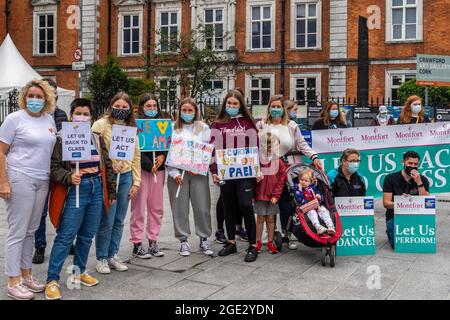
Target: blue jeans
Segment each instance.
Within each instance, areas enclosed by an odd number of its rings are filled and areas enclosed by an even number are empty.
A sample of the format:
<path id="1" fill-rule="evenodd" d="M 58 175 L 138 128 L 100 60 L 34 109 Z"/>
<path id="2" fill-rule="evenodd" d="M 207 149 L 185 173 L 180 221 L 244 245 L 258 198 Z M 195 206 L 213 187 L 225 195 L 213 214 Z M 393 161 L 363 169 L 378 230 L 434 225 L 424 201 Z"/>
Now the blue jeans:
<path id="1" fill-rule="evenodd" d="M 46 238 L 46 218 L 48 214 L 48 205 L 50 193 L 50 188 L 45 202 L 45 206 L 42 213 L 40 224 L 38 229 L 35 233 L 35 243 L 34 245 L 36 249 L 45 249 L 47 245 Z"/>
<path id="2" fill-rule="evenodd" d="M 394 226 L 395 226 L 393 217 L 392 219 L 386 220 L 386 231 L 389 241 L 389 242 L 391 246 L 393 250 L 394 248 L 395 239 L 394 230 Z"/>
<path id="3" fill-rule="evenodd" d="M 110 206 L 107 214 L 102 216 L 102 218 L 99 229 L 96 236 L 96 254 L 97 260 L 111 258 L 119 252 L 120 244 L 122 237 L 125 219 L 129 204 L 128 194 L 132 186 L 132 175 L 131 171 L 126 173 L 120 174 L 119 186 L 117 196 L 117 200 L 114 204 Z"/>
<path id="4" fill-rule="evenodd" d="M 88 257 L 92 241 L 99 227 L 103 211 L 103 190 L 101 176 L 92 178 L 82 179 L 79 189 L 79 208 L 76 208 L 76 201 L 75 197 L 76 189 L 73 185 L 69 190 L 64 209 L 59 224 L 50 257 L 48 272 L 47 282 L 54 280 L 58 281 L 60 277 L 60 273 L 64 263 L 69 254 L 71 246 L 76 237 L 75 252 L 75 256 L 72 264 L 78 268 L 81 273 L 85 272 Z"/>

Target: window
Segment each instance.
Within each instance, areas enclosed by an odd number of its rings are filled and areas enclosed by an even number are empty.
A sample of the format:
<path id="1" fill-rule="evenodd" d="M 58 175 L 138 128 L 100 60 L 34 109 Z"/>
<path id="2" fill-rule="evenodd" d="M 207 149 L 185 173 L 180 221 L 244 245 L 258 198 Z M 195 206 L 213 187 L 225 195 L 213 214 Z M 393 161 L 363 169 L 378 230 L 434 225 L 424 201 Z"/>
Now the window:
<path id="1" fill-rule="evenodd" d="M 387 19 L 388 24 L 387 29 L 388 35 L 387 39 L 391 41 L 407 41 L 422 40 L 423 26 L 423 0 L 388 0 L 387 3 L 388 7 L 387 10 L 388 14 Z"/>
<path id="2" fill-rule="evenodd" d="M 56 13 L 36 13 L 36 34 L 35 53 L 39 55 L 52 55 L 56 53 Z"/>
<path id="3" fill-rule="evenodd" d="M 290 93 L 291 97 L 301 105 L 307 105 L 308 102 L 316 101 L 320 99 L 321 77 L 321 73 L 314 73 L 310 74 L 292 74 L 290 81 Z"/>
<path id="4" fill-rule="evenodd" d="M 269 101 L 271 94 L 271 79 L 269 78 L 262 78 L 256 79 L 252 78 L 251 83 L 251 89 L 250 93 L 251 99 L 251 104 L 254 105 L 267 105 Z"/>
<path id="5" fill-rule="evenodd" d="M 160 12 L 160 48 L 161 52 L 177 52 L 178 33 L 179 23 L 178 11 L 173 11 L 169 12 Z"/>
<path id="6" fill-rule="evenodd" d="M 224 81 L 222 80 L 212 80 L 210 81 L 206 81 L 203 86 L 205 93 L 206 98 L 217 99 L 223 98 L 224 92 Z"/>
<path id="7" fill-rule="evenodd" d="M 141 54 L 141 14 L 126 14 L 122 16 L 122 50 L 121 54 L 126 55 Z"/>
<path id="8" fill-rule="evenodd" d="M 295 48 L 318 48 L 320 45 L 320 29 L 321 29 L 319 24 L 320 20 L 321 4 L 320 2 L 314 2 L 310 3 L 295 3 L 295 6 L 293 7 L 295 16 Z"/>
<path id="9" fill-rule="evenodd" d="M 269 3 L 269 4 L 250 6 L 247 7 L 249 16 L 248 27 L 248 48 L 252 50 L 261 50 L 274 49 L 275 29 L 275 25 L 274 4 Z"/>
<path id="10" fill-rule="evenodd" d="M 387 76 L 386 98 L 391 101 L 392 104 L 397 105 L 399 104 L 398 90 L 403 83 L 416 77 L 415 71 L 403 70 L 399 70 L 397 71 L 388 71 Z"/>
<path id="11" fill-rule="evenodd" d="M 206 32 L 205 37 L 206 47 L 210 49 L 220 50 L 224 50 L 224 30 L 223 9 L 205 9 L 205 15 L 204 19 L 205 29 Z"/>
<path id="12" fill-rule="evenodd" d="M 176 80 L 168 79 L 161 79 L 159 82 L 159 96 L 161 108 L 165 110 L 170 110 L 174 107 L 175 107 L 177 103 L 177 99 L 178 89 L 177 82 Z"/>

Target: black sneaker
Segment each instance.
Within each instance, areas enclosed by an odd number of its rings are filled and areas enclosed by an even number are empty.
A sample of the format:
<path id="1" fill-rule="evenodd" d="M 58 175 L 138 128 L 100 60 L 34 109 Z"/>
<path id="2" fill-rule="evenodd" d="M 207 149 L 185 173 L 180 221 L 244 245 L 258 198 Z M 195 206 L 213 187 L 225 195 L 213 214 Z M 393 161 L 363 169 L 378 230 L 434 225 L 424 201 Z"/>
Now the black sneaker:
<path id="1" fill-rule="evenodd" d="M 215 242 L 221 244 L 225 244 L 227 243 L 227 239 L 226 237 L 223 229 L 218 229 L 215 234 Z"/>
<path id="2" fill-rule="evenodd" d="M 246 231 L 242 226 L 238 226 L 236 230 L 235 235 L 236 239 L 238 239 L 245 242 L 248 242 L 248 236 Z"/>
<path id="3" fill-rule="evenodd" d="M 72 244 L 70 250 L 69 255 L 75 255 L 76 253 L 75 246 L 76 245 Z"/>
<path id="4" fill-rule="evenodd" d="M 36 248 L 32 259 L 32 263 L 35 264 L 42 264 L 44 262 L 45 252 L 45 248 Z"/>
<path id="5" fill-rule="evenodd" d="M 144 250 L 142 243 L 137 243 L 139 244 L 134 244 L 133 252 L 133 256 L 142 259 L 149 259 L 151 258 L 151 254 Z"/>
<path id="6" fill-rule="evenodd" d="M 244 260 L 246 261 L 244 262 L 253 262 L 257 259 L 258 253 L 256 247 L 252 246 L 251 246 L 247 249 L 247 253 Z"/>
<path id="7" fill-rule="evenodd" d="M 236 253 L 237 251 L 237 249 L 236 244 L 228 243 L 219 251 L 218 256 L 228 256 L 229 254 Z"/>

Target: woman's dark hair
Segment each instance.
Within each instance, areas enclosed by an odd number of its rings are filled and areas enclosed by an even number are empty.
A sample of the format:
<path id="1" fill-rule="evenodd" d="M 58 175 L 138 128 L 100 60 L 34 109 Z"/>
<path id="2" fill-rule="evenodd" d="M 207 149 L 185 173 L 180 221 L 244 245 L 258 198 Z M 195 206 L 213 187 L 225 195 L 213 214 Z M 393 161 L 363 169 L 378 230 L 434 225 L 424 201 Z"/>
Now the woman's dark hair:
<path id="1" fill-rule="evenodd" d="M 91 101 L 89 99 L 81 98 L 77 98 L 73 100 L 70 107 L 70 115 L 72 115 L 77 107 L 88 107 L 91 115 L 93 114 L 92 105 Z"/>
<path id="2" fill-rule="evenodd" d="M 226 123 L 230 120 L 230 116 L 225 112 L 227 100 L 231 97 L 233 97 L 240 101 L 240 111 L 243 116 L 252 122 L 254 128 L 256 129 L 256 124 L 246 105 L 244 97 L 241 91 L 239 90 L 235 89 L 233 90 L 229 90 L 223 101 L 221 108 L 217 117 L 215 121 L 219 123 Z"/>
<path id="3" fill-rule="evenodd" d="M 143 108 L 147 101 L 152 100 L 156 101 L 157 109 L 158 112 L 155 118 L 163 118 L 161 110 L 159 104 L 159 102 L 155 95 L 146 93 L 147 94 L 143 94 L 140 98 L 138 108 L 138 118 L 146 118 Z"/>

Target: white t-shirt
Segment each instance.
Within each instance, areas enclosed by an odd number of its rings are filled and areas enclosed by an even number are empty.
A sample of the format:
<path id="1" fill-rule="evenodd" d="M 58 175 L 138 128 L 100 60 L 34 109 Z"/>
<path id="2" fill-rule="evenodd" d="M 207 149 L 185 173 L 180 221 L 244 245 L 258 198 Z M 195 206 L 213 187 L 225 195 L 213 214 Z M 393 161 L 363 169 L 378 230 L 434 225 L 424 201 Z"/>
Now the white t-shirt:
<path id="1" fill-rule="evenodd" d="M 7 164 L 8 168 L 19 172 L 39 180 L 49 180 L 50 170 L 51 157 L 56 140 L 56 128 L 54 120 L 50 115 L 45 113 L 38 118 L 30 115 L 24 110 L 20 110 L 7 116 L 0 128 L 0 141 L 10 145 L 9 151 L 7 155 Z"/>

